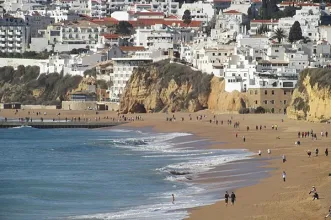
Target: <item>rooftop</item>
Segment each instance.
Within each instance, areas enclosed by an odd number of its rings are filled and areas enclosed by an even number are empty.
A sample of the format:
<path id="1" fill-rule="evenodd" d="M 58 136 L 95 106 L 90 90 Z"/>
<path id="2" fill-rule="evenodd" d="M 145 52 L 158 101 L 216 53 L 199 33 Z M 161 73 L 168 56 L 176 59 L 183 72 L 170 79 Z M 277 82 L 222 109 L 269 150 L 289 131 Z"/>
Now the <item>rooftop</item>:
<path id="1" fill-rule="evenodd" d="M 123 52 L 132 51 L 143 51 L 146 49 L 142 46 L 121 46 L 120 48 Z"/>
<path id="2" fill-rule="evenodd" d="M 242 14 L 242 13 L 236 10 L 231 10 L 223 12 L 223 14 Z"/>

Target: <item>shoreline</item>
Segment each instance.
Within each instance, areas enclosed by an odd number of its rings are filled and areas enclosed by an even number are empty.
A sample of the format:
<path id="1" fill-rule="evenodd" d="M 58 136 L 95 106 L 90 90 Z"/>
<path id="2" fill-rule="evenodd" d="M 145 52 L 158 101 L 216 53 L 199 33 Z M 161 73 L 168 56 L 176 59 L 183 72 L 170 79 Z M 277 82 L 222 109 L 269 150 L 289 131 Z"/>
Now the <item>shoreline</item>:
<path id="1" fill-rule="evenodd" d="M 331 126 L 327 124 L 315 123 L 288 119 L 283 115 L 266 114 L 260 115 L 238 115 L 224 114 L 216 115 L 218 121 L 224 120 L 223 125 L 208 122 L 215 115 L 208 111 L 193 113 L 174 113 L 178 120 L 174 122 L 167 122 L 165 117 L 170 117 L 174 114 L 155 113 L 151 114 L 134 114 L 126 116 L 142 115 L 144 121 L 135 121 L 117 127 L 153 127 L 156 131 L 165 132 L 187 132 L 195 134 L 198 138 L 207 139 L 213 142 L 211 149 L 246 149 L 257 154 L 257 150 L 262 150 L 262 158 L 267 158 L 267 149 L 271 149 L 271 159 L 267 161 L 265 168 L 270 168 L 268 175 L 256 184 L 236 190 L 237 200 L 235 207 L 225 207 L 222 200 L 211 205 L 190 209 L 189 219 L 197 220 L 202 219 L 212 220 L 220 219 L 220 215 L 227 219 L 245 219 L 264 220 L 295 219 L 312 220 L 324 218 L 331 203 L 331 177 L 328 176 L 331 171 L 331 158 L 324 156 L 324 151 L 327 146 L 330 150 L 331 137 L 320 137 L 320 131 L 331 131 Z M 296 132 L 309 131 L 314 130 L 318 137 L 316 141 L 309 138 L 298 138 Z M 314 202 L 308 193 L 313 185 L 316 186 L 321 199 Z M 92 119 L 95 115 L 91 112 L 75 112 L 62 111 L 63 114 L 74 115 L 85 115 L 89 114 Z M 321 156 L 308 158 L 306 151 L 310 150 L 314 153 L 314 148 L 319 148 Z M 230 119 L 240 122 L 240 129 L 235 129 L 225 123 Z M 208 116 L 201 121 L 196 121 L 195 116 L 203 114 Z M 287 174 L 287 180 L 284 184 L 281 175 L 283 169 Z M 283 164 L 280 159 L 284 153 L 287 158 L 287 162 Z M 255 129 L 256 125 L 267 126 L 261 131 Z M 278 131 L 272 130 L 270 126 L 278 124 Z M 105 112 L 104 115 L 113 116 L 117 113 Z M 293 144 L 298 140 L 302 141 L 300 146 Z M 246 142 L 242 142 L 242 136 L 246 136 Z M 192 115 L 193 120 L 189 121 L 189 115 Z M 181 116 L 185 118 L 184 122 L 180 121 Z M 247 126 L 251 127 L 249 131 L 245 130 Z M 16 116 L 11 112 L 6 115 Z M 223 142 L 220 145 L 214 142 Z M 223 195 L 225 193 L 220 191 L 219 194 Z M 4 116 L 2 110 L 0 116 Z M 238 132 L 238 138 L 234 137 Z"/>

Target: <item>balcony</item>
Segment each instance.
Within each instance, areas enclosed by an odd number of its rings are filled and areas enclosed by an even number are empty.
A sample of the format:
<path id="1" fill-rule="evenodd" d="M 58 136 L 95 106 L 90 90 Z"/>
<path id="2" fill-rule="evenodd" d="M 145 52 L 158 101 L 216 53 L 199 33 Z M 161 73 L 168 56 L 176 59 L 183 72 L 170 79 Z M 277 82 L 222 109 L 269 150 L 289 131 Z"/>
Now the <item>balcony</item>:
<path id="1" fill-rule="evenodd" d="M 7 46 L 3 43 L 0 43 L 0 47 L 3 48 Z"/>
<path id="2" fill-rule="evenodd" d="M 20 43 L 16 43 L 15 46 L 17 47 L 21 47 L 21 44 Z"/>
<path id="3" fill-rule="evenodd" d="M 11 37 L 7 37 L 8 42 L 9 41 L 13 41 L 13 38 Z"/>
<path id="4" fill-rule="evenodd" d="M 17 37 L 16 36 L 15 41 L 19 41 L 19 42 L 23 39 L 21 38 Z"/>
<path id="5" fill-rule="evenodd" d="M 8 31 L 7 35 L 12 36 L 13 34 L 13 32 L 12 31 Z"/>
<path id="6" fill-rule="evenodd" d="M 18 36 L 22 35 L 22 32 L 21 31 L 15 31 L 15 35 L 20 35 Z"/>
<path id="7" fill-rule="evenodd" d="M 0 31 L 0 36 L 5 36 L 6 34 L 6 32 L 4 31 Z"/>
<path id="8" fill-rule="evenodd" d="M 8 43 L 7 46 L 9 47 L 13 47 L 13 44 L 12 43 Z"/>

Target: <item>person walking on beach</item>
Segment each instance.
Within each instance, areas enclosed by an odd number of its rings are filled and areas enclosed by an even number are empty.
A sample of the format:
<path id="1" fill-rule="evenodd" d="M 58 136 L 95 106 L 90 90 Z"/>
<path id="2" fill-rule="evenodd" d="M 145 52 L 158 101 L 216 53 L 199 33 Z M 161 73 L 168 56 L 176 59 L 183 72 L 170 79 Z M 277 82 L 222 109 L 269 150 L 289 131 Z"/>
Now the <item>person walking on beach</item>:
<path id="1" fill-rule="evenodd" d="M 317 157 L 319 152 L 318 148 L 316 148 L 315 151 L 315 156 Z"/>
<path id="2" fill-rule="evenodd" d="M 244 143 L 246 139 L 244 135 L 243 137 L 243 141 Z"/>
<path id="3" fill-rule="evenodd" d="M 284 164 L 286 161 L 286 157 L 283 153 L 282 158 Z"/>
<path id="4" fill-rule="evenodd" d="M 236 198 L 236 196 L 233 191 L 231 194 L 231 204 L 234 205 Z"/>
<path id="5" fill-rule="evenodd" d="M 326 156 L 328 156 L 328 148 L 326 148 L 325 153 Z"/>
<path id="6" fill-rule="evenodd" d="M 325 217 L 325 219 L 331 217 L 331 207 L 330 205 L 328 212 L 328 213 Z"/>
<path id="7" fill-rule="evenodd" d="M 173 193 L 172 196 L 172 204 L 175 204 L 175 197 Z"/>
<path id="8" fill-rule="evenodd" d="M 308 157 L 310 158 L 311 154 L 311 151 L 309 149 L 307 152 Z"/>
<path id="9" fill-rule="evenodd" d="M 225 199 L 225 204 L 227 207 L 228 203 L 229 195 L 227 191 L 226 192 L 224 197 Z"/>
<path id="10" fill-rule="evenodd" d="M 258 153 L 259 156 L 263 155 L 262 154 L 261 150 L 259 150 Z"/>
<path id="11" fill-rule="evenodd" d="M 286 182 L 286 173 L 287 172 L 283 171 L 282 176 L 284 182 Z"/>
<path id="12" fill-rule="evenodd" d="M 269 148 L 267 151 L 268 155 L 272 154 L 271 153 L 271 150 Z"/>

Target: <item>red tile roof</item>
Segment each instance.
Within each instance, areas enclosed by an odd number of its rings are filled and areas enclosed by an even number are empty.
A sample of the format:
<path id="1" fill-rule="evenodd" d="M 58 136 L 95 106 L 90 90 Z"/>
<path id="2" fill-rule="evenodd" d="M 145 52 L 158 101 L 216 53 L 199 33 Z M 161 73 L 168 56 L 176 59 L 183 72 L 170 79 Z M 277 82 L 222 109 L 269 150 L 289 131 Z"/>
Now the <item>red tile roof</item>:
<path id="1" fill-rule="evenodd" d="M 102 25 L 108 25 L 106 24 L 110 25 L 117 24 L 120 22 L 117 19 L 109 17 L 104 17 L 106 18 L 96 19 L 91 19 L 90 21 L 97 24 Z"/>
<path id="2" fill-rule="evenodd" d="M 132 51 L 143 51 L 146 49 L 142 46 L 121 46 L 120 49 L 125 52 Z"/>
<path id="3" fill-rule="evenodd" d="M 171 16 L 166 17 L 166 19 L 176 19 L 177 21 L 178 17 L 174 15 L 169 15 Z"/>
<path id="4" fill-rule="evenodd" d="M 225 14 L 242 14 L 242 13 L 236 10 L 231 10 L 223 12 Z"/>
<path id="5" fill-rule="evenodd" d="M 120 35 L 116 34 L 103 34 L 100 36 L 102 36 L 107 39 L 117 39 L 121 36 Z"/>

